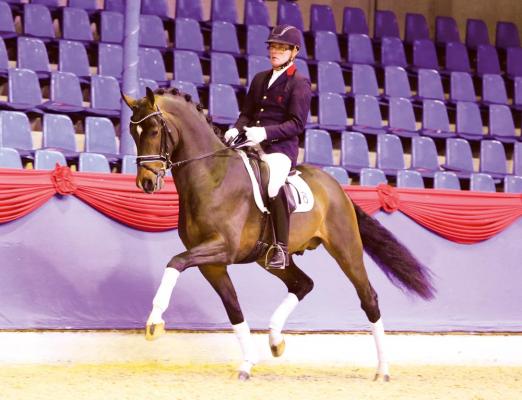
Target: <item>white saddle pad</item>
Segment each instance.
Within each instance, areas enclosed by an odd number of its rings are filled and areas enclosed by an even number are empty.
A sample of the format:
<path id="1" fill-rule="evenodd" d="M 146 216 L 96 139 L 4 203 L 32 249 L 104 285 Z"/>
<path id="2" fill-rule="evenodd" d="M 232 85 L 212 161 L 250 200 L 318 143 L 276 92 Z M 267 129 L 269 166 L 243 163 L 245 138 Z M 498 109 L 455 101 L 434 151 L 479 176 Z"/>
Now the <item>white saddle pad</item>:
<path id="1" fill-rule="evenodd" d="M 308 184 L 300 176 L 301 173 L 298 170 L 295 174 L 288 177 L 286 182 L 290 184 L 291 191 L 297 208 L 292 212 L 307 212 L 311 210 L 314 204 L 314 196 Z M 263 202 L 258 183 L 247 156 L 245 152 L 237 150 L 243 160 L 246 169 L 249 175 L 252 185 L 255 202 L 260 211 L 264 213 L 270 213 Z"/>

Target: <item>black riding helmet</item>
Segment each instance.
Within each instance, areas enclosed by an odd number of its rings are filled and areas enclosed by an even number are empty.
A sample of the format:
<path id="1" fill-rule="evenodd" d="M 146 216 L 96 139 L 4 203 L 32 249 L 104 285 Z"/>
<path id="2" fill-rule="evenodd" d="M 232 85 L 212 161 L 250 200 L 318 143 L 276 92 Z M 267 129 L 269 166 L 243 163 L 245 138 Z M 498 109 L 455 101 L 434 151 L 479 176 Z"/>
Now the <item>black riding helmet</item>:
<path id="1" fill-rule="evenodd" d="M 299 30 L 295 27 L 291 25 L 283 24 L 284 25 L 279 25 L 273 28 L 268 38 L 265 43 L 269 44 L 272 43 L 276 43 L 285 44 L 299 48 L 301 47 L 301 34 Z"/>

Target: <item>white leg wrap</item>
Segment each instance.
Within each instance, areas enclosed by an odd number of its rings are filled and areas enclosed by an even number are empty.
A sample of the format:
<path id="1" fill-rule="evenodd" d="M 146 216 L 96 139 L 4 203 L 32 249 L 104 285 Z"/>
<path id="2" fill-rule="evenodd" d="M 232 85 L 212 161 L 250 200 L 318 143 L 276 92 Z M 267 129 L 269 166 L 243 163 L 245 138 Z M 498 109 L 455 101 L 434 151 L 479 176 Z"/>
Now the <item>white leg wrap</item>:
<path id="1" fill-rule="evenodd" d="M 299 301 L 296 295 L 292 293 L 289 293 L 283 301 L 274 312 L 271 317 L 269 326 L 270 330 L 269 341 L 270 345 L 277 345 L 282 342 L 283 339 L 282 330 L 289 316 L 294 310 L 298 304 Z"/>
<path id="2" fill-rule="evenodd" d="M 178 278 L 180 274 L 180 272 L 173 268 L 166 268 L 163 275 L 160 285 L 153 300 L 153 308 L 151 313 L 148 319 L 147 324 L 156 323 L 160 323 L 164 322 L 161 315 L 165 312 L 168 307 L 170 300 L 172 292 L 176 284 Z"/>
<path id="3" fill-rule="evenodd" d="M 239 324 L 233 325 L 233 329 L 239 342 L 240 346 L 243 356 L 243 361 L 239 369 L 250 374 L 251 367 L 258 362 L 258 353 L 252 337 L 248 323 L 245 321 Z"/>
<path id="4" fill-rule="evenodd" d="M 389 370 L 387 358 L 385 352 L 385 334 L 383 326 L 382 319 L 380 319 L 376 322 L 371 324 L 371 328 L 375 343 L 378 359 L 378 373 L 382 375 L 389 375 Z"/>

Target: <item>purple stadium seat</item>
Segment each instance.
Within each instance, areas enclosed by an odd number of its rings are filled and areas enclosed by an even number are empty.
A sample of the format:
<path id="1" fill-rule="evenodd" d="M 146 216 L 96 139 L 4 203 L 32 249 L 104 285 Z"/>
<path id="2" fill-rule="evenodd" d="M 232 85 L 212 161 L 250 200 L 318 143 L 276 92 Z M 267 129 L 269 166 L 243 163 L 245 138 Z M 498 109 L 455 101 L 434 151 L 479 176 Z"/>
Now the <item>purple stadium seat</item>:
<path id="1" fill-rule="evenodd" d="M 491 45 L 479 45 L 477 51 L 477 56 L 476 75 L 481 76 L 484 74 L 502 74 L 499 59 L 497 51 L 495 47 Z"/>
<path id="2" fill-rule="evenodd" d="M 43 120 L 43 124 L 42 147 L 44 148 L 56 150 L 60 151 L 65 157 L 74 158 L 78 157 L 78 153 L 76 147 L 75 131 L 72 121 L 69 116 L 57 114 L 44 114 Z"/>
<path id="3" fill-rule="evenodd" d="M 117 78 L 121 78 L 123 70 L 123 50 L 122 46 L 116 44 L 100 43 L 98 45 L 98 75 L 111 76 Z"/>
<path id="4" fill-rule="evenodd" d="M 235 25 L 238 21 L 236 5 L 236 0 L 211 0 L 211 10 L 210 21 L 223 21 L 228 22 Z"/>
<path id="5" fill-rule="evenodd" d="M 522 176 L 506 176 L 504 179 L 504 192 L 509 193 L 522 193 Z"/>
<path id="6" fill-rule="evenodd" d="M 114 11 L 122 13 L 126 12 L 125 11 L 125 5 L 124 0 L 104 0 L 104 8 L 105 10 Z"/>
<path id="7" fill-rule="evenodd" d="M 62 38 L 68 40 L 73 40 L 91 42 L 93 38 L 88 14 L 86 10 L 80 8 L 64 7 L 62 11 Z"/>
<path id="8" fill-rule="evenodd" d="M 44 42 L 38 38 L 18 37 L 17 42 L 17 67 L 20 68 L 29 69 L 35 71 L 40 79 L 49 77 L 51 71 L 48 54 Z"/>
<path id="9" fill-rule="evenodd" d="M 465 72 L 452 72 L 450 80 L 451 80 L 450 87 L 450 100 L 453 102 L 465 101 L 468 102 L 476 102 L 477 100 L 476 94 L 471 76 L 471 75 Z"/>
<path id="10" fill-rule="evenodd" d="M 167 83 L 166 71 L 163 59 L 161 53 L 158 49 L 150 48 L 139 48 L 139 78 L 150 79 L 157 81 L 160 86 L 164 86 L 168 84 Z"/>
<path id="11" fill-rule="evenodd" d="M 397 170 L 405 169 L 404 153 L 402 144 L 400 139 L 398 136 L 391 134 L 386 134 L 382 135 L 377 135 L 376 167 L 383 171 L 387 175 L 397 176 Z"/>
<path id="12" fill-rule="evenodd" d="M 348 37 L 348 53 L 347 60 L 348 64 L 368 64 L 372 65 L 375 64 L 375 60 L 371 41 L 368 35 L 360 34 L 349 34 Z"/>
<path id="13" fill-rule="evenodd" d="M 199 103 L 200 101 L 199 93 L 195 84 L 191 82 L 179 81 L 174 80 L 170 82 L 170 86 L 178 88 L 181 92 L 191 95 L 192 99 L 195 103 Z"/>
<path id="14" fill-rule="evenodd" d="M 90 70 L 89 61 L 86 49 L 81 42 L 65 40 L 59 40 L 59 59 L 58 70 L 64 72 L 69 72 L 73 73 L 79 77 L 81 81 L 86 82 L 90 81 Z"/>
<path id="15" fill-rule="evenodd" d="M 268 57 L 266 56 L 249 55 L 247 59 L 247 86 L 249 86 L 252 80 L 257 73 L 263 71 L 267 70 L 272 68 Z"/>
<path id="16" fill-rule="evenodd" d="M 465 43 L 468 48 L 475 49 L 480 45 L 489 45 L 490 43 L 488 30 L 487 26 L 483 20 L 475 19 L 467 19 L 466 28 L 466 34 Z"/>
<path id="17" fill-rule="evenodd" d="M 330 61 L 320 61 L 317 66 L 317 91 L 320 93 L 325 92 L 329 92 L 338 93 L 344 95 L 346 94 L 346 89 L 342 71 L 340 66 L 338 63 Z"/>
<path id="18" fill-rule="evenodd" d="M 103 154 L 110 162 L 117 162 L 121 157 L 117 148 L 115 128 L 112 123 L 108 118 L 98 117 L 87 117 L 85 120 L 85 151 L 87 152 Z"/>
<path id="19" fill-rule="evenodd" d="M 393 11 L 383 10 L 376 10 L 375 13 L 374 30 L 374 34 L 373 36 L 374 40 L 380 40 L 384 37 L 388 37 L 388 36 L 400 38 L 399 28 L 397 19 L 395 14 Z"/>
<path id="20" fill-rule="evenodd" d="M 419 172 L 411 170 L 397 170 L 397 187 L 406 188 L 424 188 L 424 182 L 422 176 Z"/>
<path id="21" fill-rule="evenodd" d="M 109 163 L 105 156 L 101 154 L 93 153 L 80 153 L 79 162 L 79 171 L 82 172 L 105 173 L 110 173 L 110 168 Z"/>
<path id="22" fill-rule="evenodd" d="M 17 33 L 15 28 L 14 21 L 11 9 L 8 4 L 2 1 L 0 4 L 0 37 L 3 37 L 5 39 L 16 37 Z"/>
<path id="23" fill-rule="evenodd" d="M 388 132 L 403 137 L 411 137 L 419 135 L 419 131 L 416 126 L 416 122 L 412 104 L 407 98 L 389 98 L 389 123 Z"/>
<path id="24" fill-rule="evenodd" d="M 55 33 L 50 11 L 45 5 L 39 4 L 24 4 L 23 32 L 25 36 L 33 36 L 41 38 L 41 39 L 50 40 L 55 38 Z"/>
<path id="25" fill-rule="evenodd" d="M 201 64 L 197 54 L 191 51 L 178 50 L 174 50 L 174 65 L 173 69 L 174 73 L 174 79 L 177 80 L 192 82 L 199 86 L 203 86 L 205 82 L 203 76 Z"/>
<path id="26" fill-rule="evenodd" d="M 168 17 L 168 7 L 167 0 L 141 0 L 141 14 L 145 14 L 154 15 L 161 17 Z"/>
<path id="27" fill-rule="evenodd" d="M 325 165 L 334 165 L 332 139 L 327 131 L 320 129 L 308 129 L 305 131 L 304 146 L 304 163 L 324 166 Z"/>
<path id="28" fill-rule="evenodd" d="M 336 35 L 334 32 L 326 31 L 319 31 L 315 33 L 315 40 L 314 59 L 318 61 L 330 61 L 341 62 L 341 55 L 338 40 Z"/>
<path id="29" fill-rule="evenodd" d="M 520 77 L 515 77 L 514 82 L 514 88 L 513 101 L 512 108 L 516 110 L 522 110 L 522 76 L 518 76 Z"/>
<path id="30" fill-rule="evenodd" d="M 337 166 L 323 166 L 321 169 L 331 175 L 339 184 L 344 185 L 348 185 L 350 184 L 350 180 L 347 172 L 344 168 Z"/>
<path id="31" fill-rule="evenodd" d="M 302 15 L 298 3 L 293 1 L 283 0 L 278 0 L 277 11 L 277 20 L 276 25 L 287 24 L 292 25 L 298 29 L 304 32 L 304 25 Z"/>
<path id="32" fill-rule="evenodd" d="M 66 166 L 67 164 L 64 154 L 59 151 L 55 150 L 45 149 L 40 149 L 35 151 L 35 157 L 34 166 L 36 170 L 54 170 L 57 163 L 62 166 Z"/>
<path id="33" fill-rule="evenodd" d="M 496 26 L 495 47 L 505 49 L 512 47 L 520 47 L 521 45 L 519 33 L 517 25 L 511 22 L 497 21 Z"/>
<path id="34" fill-rule="evenodd" d="M 308 54 L 306 44 L 306 40 L 305 40 L 302 32 L 300 30 L 299 33 L 301 36 L 301 41 L 302 45 L 297 55 L 297 58 L 300 58 L 306 60 L 308 59 Z"/>
<path id="35" fill-rule="evenodd" d="M 505 85 L 504 80 L 501 75 L 487 74 L 482 75 L 482 103 L 486 105 L 491 104 L 508 104 L 508 99 Z"/>
<path id="36" fill-rule="evenodd" d="M 378 97 L 380 96 L 379 91 L 376 75 L 374 68 L 370 65 L 360 64 L 353 64 L 352 75 L 351 95 L 368 95 Z"/>
<path id="37" fill-rule="evenodd" d="M 298 72 L 306 77 L 310 80 L 311 80 L 308 65 L 305 60 L 298 58 L 297 57 L 294 61 L 294 63 L 296 67 Z"/>
<path id="38" fill-rule="evenodd" d="M 506 58 L 506 73 L 508 78 L 513 79 L 518 76 L 522 76 L 522 48 L 518 47 L 512 47 L 507 49 Z"/>
<path id="39" fill-rule="evenodd" d="M 454 71 L 472 73 L 468 52 L 466 47 L 463 43 L 457 42 L 450 42 L 445 45 L 445 70 L 448 72 L 452 72 Z"/>
<path id="40" fill-rule="evenodd" d="M 386 132 L 382 124 L 382 118 L 378 101 L 376 97 L 365 95 L 355 95 L 355 102 L 354 123 L 351 129 L 367 134 L 382 134 Z"/>
<path id="41" fill-rule="evenodd" d="M 455 42 L 460 43 L 461 41 L 459 32 L 457 24 L 454 18 L 452 17 L 437 16 L 435 20 L 435 43 L 438 45 L 444 45 L 451 42 Z"/>
<path id="42" fill-rule="evenodd" d="M 186 18 L 193 19 L 197 21 L 203 21 L 203 13 L 201 0 L 176 0 L 175 19 Z"/>
<path id="43" fill-rule="evenodd" d="M 146 88 L 148 87 L 153 91 L 157 90 L 159 87 L 158 83 L 154 80 L 148 79 L 144 79 L 140 78 L 139 80 L 138 97 L 141 98 L 145 97 L 146 93 Z"/>
<path id="44" fill-rule="evenodd" d="M 494 140 L 483 140 L 480 144 L 480 172 L 486 173 L 495 178 L 503 178 L 507 173 L 507 162 L 506 153 L 503 145 L 500 141 Z"/>
<path id="45" fill-rule="evenodd" d="M 336 27 L 334 15 L 331 7 L 327 5 L 311 4 L 310 9 L 310 31 L 314 32 L 321 31 L 327 31 L 336 32 Z"/>
<path id="46" fill-rule="evenodd" d="M 127 174 L 136 175 L 137 173 L 137 167 L 136 162 L 137 156 L 128 154 L 123 156 L 122 161 L 121 173 L 123 174 Z"/>
<path id="47" fill-rule="evenodd" d="M 0 36 L 0 77 L 6 77 L 8 74 L 9 65 L 9 61 L 6 47 L 3 39 Z"/>
<path id="48" fill-rule="evenodd" d="M 91 107 L 88 111 L 91 114 L 110 117 L 119 117 L 121 108 L 121 103 L 120 86 L 116 78 L 109 76 L 94 75 L 91 79 L 90 91 Z"/>
<path id="49" fill-rule="evenodd" d="M 97 0 L 70 0 L 68 1 L 68 5 L 69 7 L 80 8 L 89 11 L 93 11 L 98 9 L 97 6 Z"/>
<path id="50" fill-rule="evenodd" d="M 347 35 L 352 34 L 364 34 L 369 35 L 369 31 L 367 21 L 364 12 L 361 8 L 353 7 L 344 7 L 343 12 L 343 18 L 342 33 Z"/>
<path id="51" fill-rule="evenodd" d="M 339 131 L 344 131 L 347 127 L 347 116 L 344 99 L 340 94 L 334 93 L 319 93 L 319 103 L 318 120 L 319 128 L 328 130 Z"/>
<path id="52" fill-rule="evenodd" d="M 408 65 L 406 58 L 404 47 L 402 41 L 397 37 L 383 37 L 381 44 L 381 64 L 384 66 L 398 66 L 404 68 L 406 68 Z"/>
<path id="53" fill-rule="evenodd" d="M 467 140 L 460 138 L 446 138 L 445 155 L 445 162 L 442 166 L 443 168 L 454 172 L 460 177 L 468 178 L 470 174 L 474 171 L 472 154 L 470 145 Z"/>
<path id="54" fill-rule="evenodd" d="M 456 137 L 455 133 L 451 132 L 447 109 L 444 103 L 440 100 L 426 99 L 423 102 L 423 121 L 421 133 L 426 136 L 434 138 L 443 138 Z"/>
<path id="55" fill-rule="evenodd" d="M 118 12 L 112 11 L 102 11 L 100 14 L 100 42 L 121 44 L 123 40 L 124 30 L 124 19 L 123 14 Z"/>
<path id="56" fill-rule="evenodd" d="M 22 169 L 23 167 L 20 155 L 17 150 L 12 148 L 6 147 L 0 147 L 0 168 Z"/>
<path id="57" fill-rule="evenodd" d="M 412 98 L 411 89 L 407 74 L 403 67 L 396 66 L 385 66 L 385 78 L 384 95 L 389 98 L 390 97 L 395 97 Z"/>
<path id="58" fill-rule="evenodd" d="M 232 87 L 233 86 L 222 84 L 215 84 L 211 83 L 209 86 L 209 114 L 215 123 L 225 125 L 234 124 L 239 115 L 239 108 L 236 96 Z"/>
<path id="59" fill-rule="evenodd" d="M 434 178 L 434 189 L 451 190 L 461 190 L 460 183 L 458 176 L 454 172 L 448 171 L 440 171 L 435 173 Z"/>
<path id="60" fill-rule="evenodd" d="M 458 136 L 470 140 L 481 140 L 484 138 L 483 125 L 479 107 L 477 103 L 461 101 L 457 103 L 456 132 Z"/>
<path id="61" fill-rule="evenodd" d="M 194 19 L 182 18 L 176 18 L 175 23 L 175 34 L 174 47 L 177 49 L 189 50 L 201 53 L 205 51 L 203 36 L 198 21 Z"/>
<path id="62" fill-rule="evenodd" d="M 441 78 L 437 70 L 427 69 L 418 69 L 418 89 L 417 98 L 421 100 L 426 99 L 433 99 L 440 100 L 445 102 L 444 90 L 442 84 Z"/>
<path id="63" fill-rule="evenodd" d="M 53 71 L 51 75 L 51 90 L 50 101 L 40 105 L 40 108 L 46 111 L 61 113 L 72 114 L 82 112 L 85 110 L 82 104 L 83 100 L 82 92 L 79 79 L 74 73 Z"/>
<path id="64" fill-rule="evenodd" d="M 376 186 L 382 183 L 386 184 L 388 182 L 384 172 L 377 168 L 362 168 L 360 172 L 360 186 Z"/>
<path id="65" fill-rule="evenodd" d="M 513 172 L 512 170 L 513 175 L 522 176 L 522 142 L 519 142 L 514 144 L 513 159 Z"/>
<path id="66" fill-rule="evenodd" d="M 495 184 L 493 178 L 489 174 L 483 173 L 472 173 L 470 179 L 470 191 L 491 192 L 496 192 Z"/>
<path id="67" fill-rule="evenodd" d="M 353 173 L 359 174 L 362 168 L 369 168 L 370 166 L 368 145 L 366 138 L 362 133 L 355 132 L 343 131 L 341 138 L 340 164 L 343 168 Z"/>
<path id="68" fill-rule="evenodd" d="M 270 18 L 267 6 L 263 0 L 245 0 L 244 17 L 244 24 L 248 26 L 255 25 L 261 25 L 266 27 L 270 26 Z"/>
<path id="69" fill-rule="evenodd" d="M 267 51 L 265 42 L 269 35 L 270 31 L 267 26 L 259 25 L 247 25 L 247 35 L 246 54 L 250 55 L 265 56 L 267 55 Z"/>
<path id="70" fill-rule="evenodd" d="M 434 43 L 430 40 L 426 39 L 420 40 L 415 40 L 413 44 L 413 58 L 412 69 L 415 70 L 422 68 L 425 69 L 432 69 L 439 70 L 439 65 L 437 55 Z"/>
<path id="71" fill-rule="evenodd" d="M 211 65 L 210 82 L 215 83 L 229 84 L 236 87 L 240 87 L 240 80 L 238 71 L 235 59 L 231 54 L 212 52 L 211 55 Z"/>
<path id="72" fill-rule="evenodd" d="M 156 15 L 140 15 L 139 46 L 150 47 L 164 49 L 167 47 L 167 41 L 162 21 L 160 17 Z"/>
<path id="73" fill-rule="evenodd" d="M 438 154 L 435 142 L 432 138 L 428 137 L 417 136 L 412 138 L 411 161 L 411 169 L 419 172 L 422 176 L 429 177 L 433 177 L 436 172 L 441 170 L 438 159 Z"/>
<path id="74" fill-rule="evenodd" d="M 27 69 L 17 68 L 13 68 L 8 70 L 8 101 L 7 105 L 10 109 L 24 111 L 39 112 L 35 107 L 39 106 L 42 102 L 42 97 L 41 90 L 38 78 L 35 72 Z"/>
<path id="75" fill-rule="evenodd" d="M 430 39 L 429 28 L 425 17 L 423 14 L 411 13 L 406 13 L 405 22 L 405 43 L 412 44 L 416 40 Z"/>
<path id="76" fill-rule="evenodd" d="M 491 104 L 489 107 L 489 136 L 504 143 L 512 143 L 516 142 L 518 138 L 515 132 L 515 126 L 512 114 L 509 106 L 505 105 Z"/>
<path id="77" fill-rule="evenodd" d="M 236 27 L 232 23 L 224 21 L 212 21 L 211 40 L 211 50 L 214 51 L 231 53 L 236 55 L 240 54 L 239 44 L 236 31 Z M 265 46 L 265 55 L 266 53 L 266 44 Z"/>
<path id="78" fill-rule="evenodd" d="M 17 150 L 22 157 L 31 157 L 33 153 L 33 145 L 29 120 L 25 113 L 16 111 L 0 111 L 0 146 L 13 148 Z"/>

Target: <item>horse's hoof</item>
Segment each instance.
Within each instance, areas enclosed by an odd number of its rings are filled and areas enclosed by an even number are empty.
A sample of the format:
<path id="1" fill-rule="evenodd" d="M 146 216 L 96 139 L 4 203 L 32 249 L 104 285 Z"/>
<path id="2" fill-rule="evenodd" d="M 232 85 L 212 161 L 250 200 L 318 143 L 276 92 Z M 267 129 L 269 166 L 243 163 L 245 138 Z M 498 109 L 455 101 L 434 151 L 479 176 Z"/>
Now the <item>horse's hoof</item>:
<path id="1" fill-rule="evenodd" d="M 279 357 L 284 353 L 285 349 L 285 340 L 283 339 L 280 343 L 276 345 L 270 344 L 270 347 L 273 357 Z"/>
<path id="2" fill-rule="evenodd" d="M 145 336 L 146 340 L 150 341 L 158 339 L 161 336 L 166 333 L 165 327 L 165 323 L 161 323 L 157 324 L 148 324 L 146 325 L 146 329 Z"/>
<path id="3" fill-rule="evenodd" d="M 250 374 L 247 372 L 243 371 L 239 371 L 238 378 L 239 381 L 246 381 L 250 379 Z"/>
<path id="4" fill-rule="evenodd" d="M 388 374 L 382 375 L 378 373 L 376 373 L 374 377 L 373 381 L 378 381 L 382 376 L 382 380 L 385 382 L 389 382 L 390 380 L 390 376 Z"/>

